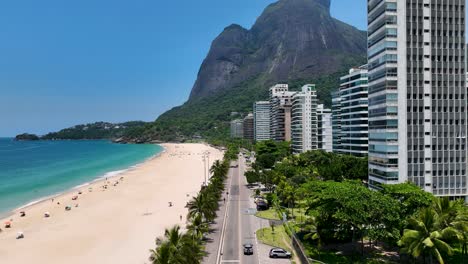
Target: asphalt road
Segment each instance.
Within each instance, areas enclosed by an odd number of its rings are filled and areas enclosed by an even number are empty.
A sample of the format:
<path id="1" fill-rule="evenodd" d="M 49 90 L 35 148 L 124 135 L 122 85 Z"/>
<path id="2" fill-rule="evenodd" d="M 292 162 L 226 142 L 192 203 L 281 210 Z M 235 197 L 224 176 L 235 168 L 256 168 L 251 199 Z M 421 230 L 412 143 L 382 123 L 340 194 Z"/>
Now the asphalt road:
<path id="1" fill-rule="evenodd" d="M 255 237 L 256 224 L 254 204 L 250 196 L 251 193 L 246 186 L 246 181 L 244 176 L 245 164 L 243 157 L 240 157 L 238 163 L 233 163 L 233 165 L 238 165 L 238 167 L 230 169 L 230 182 L 228 188 L 229 192 L 229 196 L 227 204 L 227 214 L 224 232 L 221 236 L 221 250 L 220 263 L 236 263 L 259 264 L 257 243 Z M 250 243 L 254 245 L 254 254 L 247 256 L 243 254 L 243 244 Z"/>

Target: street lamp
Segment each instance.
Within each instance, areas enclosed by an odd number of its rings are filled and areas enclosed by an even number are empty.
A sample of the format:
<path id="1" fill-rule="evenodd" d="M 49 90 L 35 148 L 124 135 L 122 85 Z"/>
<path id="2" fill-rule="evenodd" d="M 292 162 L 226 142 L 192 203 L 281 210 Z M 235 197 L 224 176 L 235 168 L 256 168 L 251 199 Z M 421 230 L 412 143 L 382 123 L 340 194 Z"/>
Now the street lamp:
<path id="1" fill-rule="evenodd" d="M 204 164 L 204 181 L 203 186 L 206 186 L 206 159 L 204 154 L 202 157 L 202 160 Z"/>

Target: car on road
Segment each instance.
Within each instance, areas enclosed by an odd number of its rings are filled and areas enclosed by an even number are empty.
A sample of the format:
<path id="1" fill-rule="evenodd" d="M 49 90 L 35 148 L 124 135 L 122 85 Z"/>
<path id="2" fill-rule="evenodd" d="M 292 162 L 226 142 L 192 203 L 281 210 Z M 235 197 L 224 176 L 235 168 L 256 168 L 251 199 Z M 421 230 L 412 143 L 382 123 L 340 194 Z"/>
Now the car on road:
<path id="1" fill-rule="evenodd" d="M 243 245 L 243 249 L 244 255 L 253 255 L 253 245 L 249 243 Z"/>
<path id="2" fill-rule="evenodd" d="M 272 248 L 269 253 L 269 257 L 272 258 L 290 258 L 292 257 L 291 253 L 281 248 Z"/>
<path id="3" fill-rule="evenodd" d="M 229 166 L 232 168 L 238 168 L 238 165 L 231 165 L 233 166 Z"/>
<path id="4" fill-rule="evenodd" d="M 258 200 L 256 204 L 257 210 L 260 211 L 268 210 L 269 208 L 269 206 L 267 202 L 263 200 Z"/>

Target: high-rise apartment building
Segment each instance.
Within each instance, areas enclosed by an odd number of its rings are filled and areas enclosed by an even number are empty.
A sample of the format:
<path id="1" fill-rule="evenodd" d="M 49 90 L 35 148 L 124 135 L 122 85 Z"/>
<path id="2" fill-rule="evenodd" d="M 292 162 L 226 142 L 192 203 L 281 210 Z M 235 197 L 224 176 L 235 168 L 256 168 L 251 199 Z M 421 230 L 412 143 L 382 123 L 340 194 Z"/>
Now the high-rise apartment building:
<path id="1" fill-rule="evenodd" d="M 339 151 L 341 147 L 341 103 L 340 105 L 341 99 L 339 90 L 338 90 L 331 93 L 332 101 L 332 148 L 333 152 L 339 152 Z"/>
<path id="2" fill-rule="evenodd" d="M 271 139 L 278 141 L 291 141 L 291 117 L 292 97 L 295 93 L 288 91 L 288 84 L 277 84 L 270 88 L 270 135 Z"/>
<path id="3" fill-rule="evenodd" d="M 254 118 L 252 113 L 249 113 L 243 120 L 243 138 L 249 140 L 254 140 Z"/>
<path id="4" fill-rule="evenodd" d="M 467 127 L 467 91 L 465 83 L 465 0 L 368 0 L 368 21 L 369 129 L 369 185 L 377 189 L 381 183 L 397 183 L 409 181 L 413 182 L 425 190 L 438 196 L 467 197 L 466 133 Z"/>
<path id="5" fill-rule="evenodd" d="M 319 148 L 318 147 L 318 137 L 317 102 L 317 97 L 315 85 L 309 84 L 302 87 L 301 92 L 294 93 L 293 98 L 291 116 L 291 131 L 292 135 L 291 146 L 294 153 L 300 153 Z"/>
<path id="6" fill-rule="evenodd" d="M 230 123 L 230 132 L 231 138 L 243 138 L 243 120 L 241 119 L 235 119 L 237 120 L 232 120 Z"/>
<path id="7" fill-rule="evenodd" d="M 364 65 L 357 68 L 350 69 L 349 74 L 340 78 L 340 86 L 339 90 L 340 102 L 339 106 L 340 110 L 340 121 L 341 127 L 340 132 L 340 145 L 338 153 L 363 157 L 368 155 L 368 76 L 367 65 Z"/>
<path id="8" fill-rule="evenodd" d="M 327 152 L 332 152 L 333 148 L 332 127 L 332 114 L 331 109 L 324 108 L 323 104 L 319 104 L 321 105 L 317 105 L 316 113 L 317 117 L 317 141 L 318 143 L 317 148 L 323 150 Z"/>
<path id="9" fill-rule="evenodd" d="M 269 140 L 270 138 L 270 102 L 268 101 L 257 101 L 259 102 L 255 102 L 253 106 L 254 112 L 253 117 L 254 115 L 254 139 L 257 141 Z"/>

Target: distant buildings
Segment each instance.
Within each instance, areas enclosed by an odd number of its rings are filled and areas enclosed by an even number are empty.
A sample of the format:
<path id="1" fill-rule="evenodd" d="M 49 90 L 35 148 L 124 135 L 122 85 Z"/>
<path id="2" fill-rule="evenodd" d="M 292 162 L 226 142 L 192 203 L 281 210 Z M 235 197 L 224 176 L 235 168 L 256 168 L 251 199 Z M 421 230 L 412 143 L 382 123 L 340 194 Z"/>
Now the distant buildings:
<path id="1" fill-rule="evenodd" d="M 254 103 L 253 107 L 254 111 L 253 113 L 254 121 L 254 139 L 257 141 L 269 140 L 270 138 L 270 102 L 268 101 L 259 101 Z"/>
<path id="2" fill-rule="evenodd" d="M 318 132 L 317 109 L 317 96 L 315 86 L 310 84 L 302 87 L 301 92 L 298 92 L 293 95 L 292 109 L 291 116 L 292 114 L 291 129 L 292 137 L 291 143 L 292 151 L 295 153 L 300 153 L 318 148 Z"/>
<path id="3" fill-rule="evenodd" d="M 230 130 L 231 138 L 243 138 L 243 120 L 241 119 L 237 119 L 230 122 Z"/>
<path id="4" fill-rule="evenodd" d="M 249 140 L 254 140 L 254 117 L 252 113 L 249 113 L 243 120 L 243 138 Z"/>
<path id="5" fill-rule="evenodd" d="M 327 152 L 332 152 L 333 148 L 332 127 L 332 114 L 331 109 L 324 108 L 323 103 L 317 106 L 316 114 L 317 116 L 317 125 L 318 123 L 317 135 L 318 149 L 323 150 Z"/>
<path id="6" fill-rule="evenodd" d="M 271 139 L 278 141 L 291 141 L 291 117 L 292 97 L 295 93 L 288 91 L 288 84 L 277 84 L 270 88 L 270 135 Z"/>
<path id="7" fill-rule="evenodd" d="M 367 156 L 368 152 L 368 85 L 367 64 L 363 66 L 349 70 L 349 74 L 340 78 L 340 88 L 333 99 L 335 103 L 333 106 L 337 116 L 333 119 L 340 124 L 335 128 L 334 135 L 339 142 L 334 147 L 333 151 L 344 154 L 359 156 Z"/>
<path id="8" fill-rule="evenodd" d="M 368 0 L 368 59 L 369 81 L 369 185 L 377 190 L 381 184 L 393 184 L 411 181 L 426 191 L 438 196 L 460 197 L 468 200 L 467 173 L 467 138 L 467 103 L 465 41 L 465 1 L 442 1 Z"/>
<path id="9" fill-rule="evenodd" d="M 331 97 L 332 95 L 332 148 L 333 152 L 338 152 L 341 147 L 341 103 L 340 105 L 341 99 L 340 94 L 339 90 L 337 91 L 332 92 Z"/>

